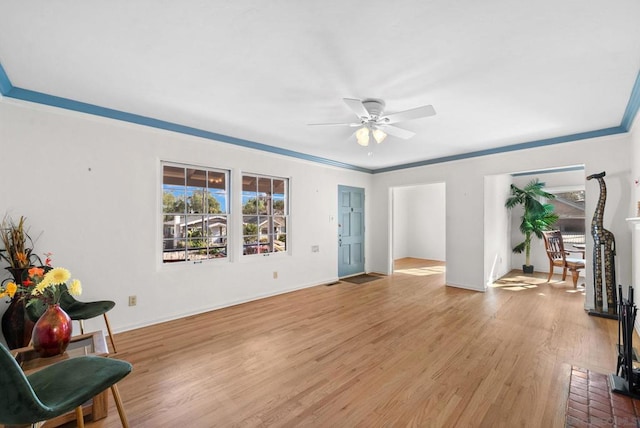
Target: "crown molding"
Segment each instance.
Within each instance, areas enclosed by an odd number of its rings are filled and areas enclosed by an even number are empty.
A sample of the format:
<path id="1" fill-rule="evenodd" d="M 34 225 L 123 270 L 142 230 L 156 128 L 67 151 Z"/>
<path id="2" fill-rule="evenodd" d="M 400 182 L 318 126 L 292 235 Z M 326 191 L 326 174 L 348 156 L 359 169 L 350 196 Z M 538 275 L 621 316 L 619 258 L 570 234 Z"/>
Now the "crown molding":
<path id="1" fill-rule="evenodd" d="M 571 142 L 587 139 L 600 137 L 619 134 L 627 132 L 622 126 L 604 129 L 545 139 L 494 148 L 485 150 L 470 152 L 462 154 L 443 157 L 385 168 L 377 169 L 373 171 L 374 174 L 441 163 L 472 158 L 527 149 Z"/>
<path id="2" fill-rule="evenodd" d="M 426 160 L 378 169 L 369 169 L 303 153 L 199 129 L 148 117 L 38 92 L 13 86 L 1 63 L 0 65 L 0 92 L 2 96 L 108 118 L 199 137 L 243 147 L 327 165 L 360 172 L 375 174 L 430 165 L 447 162 L 484 156 L 558 144 L 624 133 L 629 131 L 640 108 L 640 71 L 637 76 L 624 113 L 619 126 L 563 136 L 515 144 L 484 150 Z"/>
<path id="3" fill-rule="evenodd" d="M 630 97 L 621 122 L 621 126 L 625 128 L 628 132 L 631 128 L 634 120 L 640 107 L 640 72 L 639 72 L 631 92 Z"/>
<path id="4" fill-rule="evenodd" d="M 5 96 L 13 89 L 13 87 L 4 69 L 0 63 L 0 95 Z"/>

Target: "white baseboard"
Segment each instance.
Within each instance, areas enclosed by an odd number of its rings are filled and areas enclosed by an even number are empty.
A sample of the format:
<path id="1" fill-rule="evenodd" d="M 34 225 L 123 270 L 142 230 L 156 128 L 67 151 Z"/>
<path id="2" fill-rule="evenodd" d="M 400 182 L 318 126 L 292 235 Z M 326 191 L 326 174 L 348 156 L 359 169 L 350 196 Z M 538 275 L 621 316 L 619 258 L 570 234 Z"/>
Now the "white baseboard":
<path id="1" fill-rule="evenodd" d="M 461 284 L 457 284 L 447 281 L 445 285 L 448 286 L 474 291 L 483 292 L 485 292 L 486 289 L 484 287 L 480 288 L 474 287 L 467 285 Z"/>
<path id="2" fill-rule="evenodd" d="M 114 330 L 114 334 L 124 332 L 157 324 L 200 314 L 249 302 L 275 296 L 303 289 L 317 286 L 331 284 L 340 280 L 336 277 L 322 281 L 311 283 L 279 290 L 273 292 L 256 295 L 245 299 L 239 299 L 226 302 L 212 306 L 201 307 L 190 311 L 157 318 L 138 323 L 129 324 Z"/>

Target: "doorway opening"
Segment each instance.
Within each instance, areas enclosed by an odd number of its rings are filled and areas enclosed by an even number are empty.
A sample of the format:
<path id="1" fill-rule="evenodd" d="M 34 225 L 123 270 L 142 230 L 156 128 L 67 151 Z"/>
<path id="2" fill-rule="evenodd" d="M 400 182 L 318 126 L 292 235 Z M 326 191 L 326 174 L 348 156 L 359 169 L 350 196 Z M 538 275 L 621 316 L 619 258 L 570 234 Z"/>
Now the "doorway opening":
<path id="1" fill-rule="evenodd" d="M 485 213 L 484 230 L 485 254 L 484 258 L 486 286 L 495 286 L 496 281 L 511 273 L 522 273 L 522 265 L 526 263 L 524 254 L 513 253 L 512 249 L 524 239 L 519 229 L 521 221 L 522 210 L 519 206 L 509 211 L 503 206 L 509 194 L 509 186 L 513 184 L 520 188 L 535 179 L 545 183 L 544 190 L 555 195 L 555 199 L 540 201 L 544 203 L 552 203 L 554 210 L 560 217 L 559 221 L 554 225 L 554 229 L 559 229 L 562 233 L 565 248 L 570 248 L 585 259 L 585 252 L 580 253 L 580 249 L 584 250 L 586 225 L 585 212 L 585 175 L 584 166 L 580 165 L 545 170 L 529 171 L 485 177 Z M 543 240 L 534 237 L 531 242 L 530 264 L 534 266 L 534 276 L 541 275 L 545 278 L 549 272 L 550 264 Z M 580 270 L 579 284 L 584 282 L 585 270 Z M 573 288 L 570 277 L 568 285 Z M 552 281 L 563 283 L 563 281 L 555 281 L 557 274 Z"/>
<path id="2" fill-rule="evenodd" d="M 446 252 L 446 187 L 445 182 L 390 188 L 391 207 L 390 248 L 389 260 L 390 272 L 401 271 L 418 275 L 441 273 L 445 272 Z"/>

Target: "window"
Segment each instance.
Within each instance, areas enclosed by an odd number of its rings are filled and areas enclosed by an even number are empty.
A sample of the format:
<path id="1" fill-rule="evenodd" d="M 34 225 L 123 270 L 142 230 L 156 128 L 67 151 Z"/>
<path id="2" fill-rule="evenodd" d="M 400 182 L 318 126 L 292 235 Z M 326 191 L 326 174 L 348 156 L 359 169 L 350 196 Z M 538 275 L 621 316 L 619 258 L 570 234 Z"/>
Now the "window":
<path id="1" fill-rule="evenodd" d="M 242 178 L 243 249 L 243 255 L 261 254 L 287 251 L 288 194 L 288 179 L 245 174 Z"/>
<path id="2" fill-rule="evenodd" d="M 228 197 L 228 171 L 163 163 L 163 179 L 162 183 L 163 201 L 162 223 L 163 227 L 163 263 L 193 261 L 227 257 L 227 227 L 229 210 Z"/>
<path id="3" fill-rule="evenodd" d="M 579 190 L 565 191 L 559 192 L 549 190 L 549 192 L 554 194 L 557 198 L 547 201 L 554 206 L 554 212 L 559 215 L 559 219 L 553 228 L 560 229 L 565 244 L 585 244 L 585 190 Z"/>

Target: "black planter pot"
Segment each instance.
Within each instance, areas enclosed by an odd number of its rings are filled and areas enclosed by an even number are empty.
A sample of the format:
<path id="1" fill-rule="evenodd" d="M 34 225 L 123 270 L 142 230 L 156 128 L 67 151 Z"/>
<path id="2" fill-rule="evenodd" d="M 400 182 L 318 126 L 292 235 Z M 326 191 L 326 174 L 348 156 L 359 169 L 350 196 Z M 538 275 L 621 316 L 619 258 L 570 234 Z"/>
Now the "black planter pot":
<path id="1" fill-rule="evenodd" d="M 534 271 L 534 266 L 532 265 L 523 265 L 522 268 L 524 274 L 532 274 Z"/>

